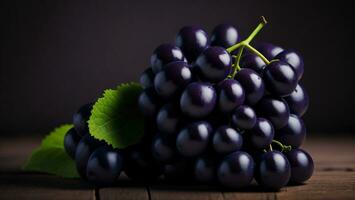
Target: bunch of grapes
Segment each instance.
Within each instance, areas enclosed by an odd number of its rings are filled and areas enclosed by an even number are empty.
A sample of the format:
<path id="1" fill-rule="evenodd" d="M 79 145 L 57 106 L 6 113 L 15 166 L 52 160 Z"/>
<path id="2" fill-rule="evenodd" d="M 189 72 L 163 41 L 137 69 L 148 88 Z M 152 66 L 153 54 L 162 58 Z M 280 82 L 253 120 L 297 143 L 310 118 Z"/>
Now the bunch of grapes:
<path id="1" fill-rule="evenodd" d="M 302 117 L 307 109 L 309 100 L 306 92 L 299 82 L 302 78 L 304 67 L 302 58 L 298 52 L 267 43 L 262 43 L 254 47 L 249 44 L 266 23 L 265 18 L 247 38 L 241 41 L 237 29 L 231 25 L 222 24 L 215 27 L 210 38 L 202 28 L 194 26 L 183 27 L 178 33 L 174 44 L 162 44 L 155 49 L 150 61 L 150 67 L 145 70 L 139 80 L 144 89 L 137 100 L 145 120 L 145 134 L 139 143 L 120 150 L 114 149 L 108 145 L 95 139 L 89 134 L 87 122 L 93 104 L 84 105 L 74 116 L 73 122 L 74 126 L 66 135 L 64 144 L 68 153 L 76 162 L 78 171 L 82 178 L 95 183 L 110 184 L 114 182 L 123 170 L 131 180 L 150 182 L 161 178 L 168 182 L 195 182 L 232 188 L 248 187 L 254 178 L 260 186 L 270 189 L 279 189 L 290 182 L 301 183 L 309 179 L 313 172 L 313 160 L 307 152 L 299 148 L 305 139 L 306 129 Z"/>

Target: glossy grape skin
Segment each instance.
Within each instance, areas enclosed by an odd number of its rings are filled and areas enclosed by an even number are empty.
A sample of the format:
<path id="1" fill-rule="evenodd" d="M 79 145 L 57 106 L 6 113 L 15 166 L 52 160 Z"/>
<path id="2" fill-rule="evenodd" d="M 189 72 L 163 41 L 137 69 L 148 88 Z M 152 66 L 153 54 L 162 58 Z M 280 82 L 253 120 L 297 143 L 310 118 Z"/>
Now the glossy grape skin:
<path id="1" fill-rule="evenodd" d="M 81 137 L 79 136 L 74 128 L 70 128 L 72 129 L 69 129 L 64 138 L 64 148 L 69 156 L 73 159 L 75 159 L 75 155 L 76 149 L 78 144 L 81 139 Z"/>
<path id="2" fill-rule="evenodd" d="M 279 97 L 266 96 L 258 103 L 257 108 L 258 112 L 258 116 L 263 117 L 269 120 L 273 125 L 276 130 L 286 126 L 290 113 L 289 108 L 285 100 Z"/>
<path id="3" fill-rule="evenodd" d="M 170 103 L 165 105 L 159 110 L 156 120 L 157 127 L 159 131 L 163 135 L 168 137 L 174 135 L 178 129 L 181 121 L 181 115 L 182 115 L 178 105 L 174 103 Z"/>
<path id="4" fill-rule="evenodd" d="M 230 55 L 224 48 L 215 46 L 213 47 L 209 47 L 207 48 L 198 56 L 196 61 L 194 65 L 194 68 L 198 74 L 199 78 L 204 81 L 208 82 L 217 83 L 221 81 L 227 77 L 231 70 L 232 61 Z"/>
<path id="5" fill-rule="evenodd" d="M 92 106 L 93 108 L 93 103 L 89 103 L 84 105 L 73 115 L 73 123 L 74 127 L 77 132 L 78 135 L 83 136 L 87 134 L 88 132 L 88 125 L 87 121 L 89 120 L 91 114 Z"/>
<path id="6" fill-rule="evenodd" d="M 256 124 L 255 125 L 247 134 L 249 138 L 251 144 L 254 148 L 259 149 L 263 149 L 268 148 L 274 138 L 274 134 L 275 134 L 274 128 L 270 121 L 266 120 L 268 119 L 261 118 L 257 118 Z"/>
<path id="7" fill-rule="evenodd" d="M 155 49 L 152 56 L 151 57 L 151 63 L 152 71 L 156 74 L 158 73 L 168 64 L 175 61 L 184 61 L 184 56 L 180 48 L 172 44 L 162 44 Z"/>
<path id="8" fill-rule="evenodd" d="M 158 134 L 153 140 L 152 143 L 152 154 L 155 159 L 161 162 L 171 162 L 176 156 L 176 150 L 174 147 L 174 142 L 170 142 L 169 140 L 165 139 Z"/>
<path id="9" fill-rule="evenodd" d="M 296 115 L 291 114 L 285 127 L 282 128 L 276 131 L 275 138 L 283 144 L 286 145 L 290 145 L 294 148 L 301 146 L 306 136 L 306 128 L 304 123 L 302 119 Z"/>
<path id="10" fill-rule="evenodd" d="M 276 56 L 283 51 L 284 51 L 284 49 L 278 46 L 268 43 L 260 43 L 256 45 L 255 48 L 269 60 L 272 60 Z"/>
<path id="11" fill-rule="evenodd" d="M 144 89 L 147 88 L 154 86 L 154 81 L 155 75 L 151 67 L 148 68 L 141 74 L 140 79 L 140 81 L 139 79 L 141 85 L 142 85 Z"/>
<path id="12" fill-rule="evenodd" d="M 176 62 L 173 62 L 166 65 L 163 70 L 156 74 L 154 81 L 154 87 L 158 95 L 164 99 L 170 99 L 176 96 L 176 94 L 180 92 L 192 79 L 192 74 L 187 63 L 180 61 Z"/>
<path id="13" fill-rule="evenodd" d="M 247 54 L 241 58 L 240 63 L 241 68 L 247 68 L 251 69 L 260 74 L 262 74 L 263 69 L 265 68 L 266 64 L 260 57 L 254 54 Z"/>
<path id="14" fill-rule="evenodd" d="M 181 111 L 190 117 L 195 118 L 199 118 L 204 117 L 206 116 L 212 112 L 216 104 L 217 98 L 216 92 L 211 84 L 208 83 L 194 82 L 187 86 L 180 99 L 180 105 Z"/>
<path id="15" fill-rule="evenodd" d="M 245 104 L 249 105 L 253 105 L 257 103 L 263 96 L 265 92 L 265 88 L 264 83 L 262 79 L 254 70 L 246 68 L 242 68 L 236 75 L 235 78 L 242 86 L 244 90 L 245 94 Z"/>
<path id="16" fill-rule="evenodd" d="M 230 154 L 224 158 L 224 159 L 219 166 L 217 172 L 217 176 L 220 183 L 224 186 L 230 188 L 240 188 L 248 186 L 251 182 L 253 178 L 254 172 L 254 163 L 253 159 L 248 153 L 240 151 L 236 151 L 236 152 Z"/>
<path id="17" fill-rule="evenodd" d="M 199 121 L 190 124 L 185 128 L 180 131 L 177 137 L 176 141 L 176 145 L 178 152 L 182 155 L 186 157 L 194 157 L 199 155 L 203 153 L 206 149 L 209 142 L 209 140 L 212 134 L 212 129 L 211 125 L 207 122 L 203 121 Z"/>
<path id="18" fill-rule="evenodd" d="M 309 97 L 305 89 L 299 84 L 298 84 L 294 91 L 288 96 L 284 97 L 284 98 L 288 105 L 291 113 L 295 114 L 299 116 L 303 116 L 306 112 L 308 108 L 309 104 Z"/>
<path id="19" fill-rule="evenodd" d="M 247 130 L 253 128 L 256 122 L 257 118 L 255 111 L 250 107 L 246 105 L 243 105 L 234 110 L 234 111 L 232 115 L 232 126 L 236 129 L 242 129 Z"/>
<path id="20" fill-rule="evenodd" d="M 143 90 L 138 99 L 138 104 L 141 111 L 144 116 L 149 117 L 154 117 L 155 115 L 158 111 L 160 107 L 161 101 L 161 100 L 158 96 L 154 88 L 148 88 Z"/>
<path id="21" fill-rule="evenodd" d="M 309 154 L 305 151 L 301 149 L 293 149 L 290 151 L 285 153 L 286 156 L 289 161 L 291 168 L 291 176 L 290 181 L 296 183 L 302 183 L 306 181 L 312 176 L 314 168 L 314 165 L 313 160 Z"/>
<path id="22" fill-rule="evenodd" d="M 295 72 L 291 66 L 287 63 L 282 61 L 274 61 L 265 67 L 263 74 L 263 79 L 265 83 L 267 90 L 271 92 L 273 94 L 279 96 L 286 96 L 292 93 L 296 87 L 298 83 L 298 80 Z"/>
<path id="23" fill-rule="evenodd" d="M 203 183 L 213 183 L 216 177 L 216 173 L 217 163 L 215 159 L 216 158 L 211 157 L 203 156 L 198 158 L 197 158 L 194 164 L 194 176 L 197 181 Z"/>
<path id="24" fill-rule="evenodd" d="M 290 164 L 286 157 L 280 152 L 274 150 L 274 151 L 267 152 L 262 155 L 260 162 L 257 168 L 256 174 L 256 179 L 259 184 L 260 185 L 268 189 L 274 190 L 278 190 L 282 187 L 286 185 L 290 179 L 291 175 L 291 169 Z"/>
<path id="25" fill-rule="evenodd" d="M 243 104 L 245 99 L 245 94 L 243 89 L 241 85 L 238 81 L 230 79 L 226 79 L 219 83 L 217 88 L 218 96 L 218 109 L 223 113 L 229 113 L 233 111 L 236 108 Z"/>
<path id="26" fill-rule="evenodd" d="M 214 132 L 212 140 L 213 148 L 217 153 L 222 154 L 226 154 L 230 153 L 234 151 L 240 150 L 243 144 L 243 139 L 241 135 L 234 129 L 228 126 L 221 126 Z"/>
<path id="27" fill-rule="evenodd" d="M 284 51 L 278 54 L 275 58 L 276 59 L 278 59 L 288 63 L 294 69 L 298 81 L 302 78 L 304 71 L 304 64 L 302 56 L 296 51 L 294 50 L 284 50 Z"/>
<path id="28" fill-rule="evenodd" d="M 88 160 L 87 169 L 87 178 L 90 182 L 101 185 L 105 185 L 114 183 L 118 178 L 121 172 L 123 165 L 123 158 L 119 152 L 107 146 L 103 146 L 96 149 L 91 155 Z"/>
<path id="29" fill-rule="evenodd" d="M 83 137 L 78 144 L 76 149 L 75 156 L 76 167 L 79 174 L 83 179 L 86 179 L 87 171 L 86 172 L 87 168 L 88 160 L 93 151 L 97 149 L 99 147 L 104 145 L 104 143 L 92 137 L 92 136 L 88 134 L 84 136 Z"/>
<path id="30" fill-rule="evenodd" d="M 182 50 L 185 56 L 190 63 L 195 61 L 195 60 L 202 51 L 208 46 L 209 42 L 208 35 L 204 30 L 199 27 L 195 26 L 186 26 L 181 29 L 180 30 L 176 38 L 175 44 Z"/>
<path id="31" fill-rule="evenodd" d="M 237 29 L 233 26 L 229 24 L 219 24 L 213 29 L 211 37 L 211 46 L 220 46 L 226 48 L 230 47 L 237 43 L 239 40 L 239 35 Z"/>
<path id="32" fill-rule="evenodd" d="M 126 150 L 124 158 L 124 171 L 127 176 L 131 179 L 135 181 L 144 182 L 156 180 L 162 173 L 163 171 L 162 167 L 153 157 L 150 149 L 138 144 L 138 145 L 130 147 L 130 148 Z"/>

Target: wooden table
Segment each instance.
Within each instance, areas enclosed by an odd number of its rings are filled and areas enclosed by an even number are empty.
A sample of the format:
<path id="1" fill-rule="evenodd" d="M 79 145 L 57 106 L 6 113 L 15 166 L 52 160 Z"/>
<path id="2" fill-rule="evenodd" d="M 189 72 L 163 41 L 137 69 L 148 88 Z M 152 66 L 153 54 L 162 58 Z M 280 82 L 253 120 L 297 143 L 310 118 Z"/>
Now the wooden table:
<path id="1" fill-rule="evenodd" d="M 204 186 L 190 186 L 158 184 L 152 185 L 144 185 L 136 184 L 124 178 L 120 177 L 121 181 L 112 187 L 96 189 L 79 180 L 65 179 L 49 175 L 23 172 L 19 169 L 30 153 L 40 142 L 40 138 L 19 137 L 15 138 L 0 138 L 0 199 L 69 199 L 94 199 L 98 200 L 111 199 L 166 199 L 170 200 L 179 199 L 186 199 L 190 200 L 199 199 L 203 200 L 208 199 L 222 199 L 226 200 L 239 199 L 318 199 L 322 200 L 327 199 L 355 199 L 355 142 L 354 138 L 341 136 L 337 134 L 332 137 L 308 137 L 306 142 L 303 148 L 310 152 L 315 161 L 315 171 L 313 176 L 308 182 L 303 185 L 285 187 L 279 192 L 266 192 L 262 190 L 254 184 L 250 187 L 242 191 L 222 191 L 217 188 L 211 188 Z"/>

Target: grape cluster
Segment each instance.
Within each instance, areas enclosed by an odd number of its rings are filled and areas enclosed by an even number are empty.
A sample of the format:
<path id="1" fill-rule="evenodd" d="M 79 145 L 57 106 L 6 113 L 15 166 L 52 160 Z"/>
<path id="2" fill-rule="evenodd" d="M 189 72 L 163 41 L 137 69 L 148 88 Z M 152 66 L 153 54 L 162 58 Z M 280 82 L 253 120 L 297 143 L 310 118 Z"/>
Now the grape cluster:
<path id="1" fill-rule="evenodd" d="M 217 184 L 229 188 L 240 188 L 248 186 L 254 178 L 262 187 L 273 190 L 279 189 L 290 182 L 301 183 L 309 179 L 313 172 L 313 161 L 310 155 L 300 148 L 306 136 L 306 129 L 302 117 L 308 108 L 309 100 L 306 92 L 299 82 L 303 76 L 304 63 L 299 53 L 294 50 L 286 50 L 273 44 L 262 43 L 253 48 L 249 43 L 267 22 L 263 20 L 247 39 L 241 40 L 237 28 L 228 24 L 222 24 L 215 27 L 210 37 L 200 26 L 184 26 L 178 33 L 174 44 L 170 43 L 162 44 L 155 49 L 150 60 L 150 66 L 141 75 L 140 82 L 144 89 L 141 93 L 137 101 L 145 120 L 144 136 L 139 143 L 120 150 L 115 149 L 103 142 L 97 140 L 90 135 L 87 122 L 92 108 L 92 104 L 83 105 L 73 117 L 74 128 L 70 129 L 65 137 L 64 144 L 67 153 L 75 160 L 78 172 L 83 179 L 99 184 L 112 184 L 123 171 L 131 180 L 149 182 L 162 178 L 168 182 L 196 182 L 213 185 Z"/>

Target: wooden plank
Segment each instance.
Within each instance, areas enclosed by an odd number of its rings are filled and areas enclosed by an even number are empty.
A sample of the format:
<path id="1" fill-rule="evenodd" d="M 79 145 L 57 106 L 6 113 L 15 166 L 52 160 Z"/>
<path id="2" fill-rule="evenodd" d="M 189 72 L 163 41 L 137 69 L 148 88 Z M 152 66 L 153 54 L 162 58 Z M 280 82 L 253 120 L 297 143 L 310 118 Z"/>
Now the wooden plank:
<path id="1" fill-rule="evenodd" d="M 150 191 L 151 199 L 154 200 L 163 200 L 167 199 L 172 200 L 182 200 L 186 199 L 191 200 L 223 200 L 224 198 L 222 193 L 218 191 L 209 190 L 205 188 L 203 189 L 198 189 L 195 187 L 189 186 L 191 187 L 171 186 L 166 185 L 164 186 L 152 186 L 150 187 Z"/>

